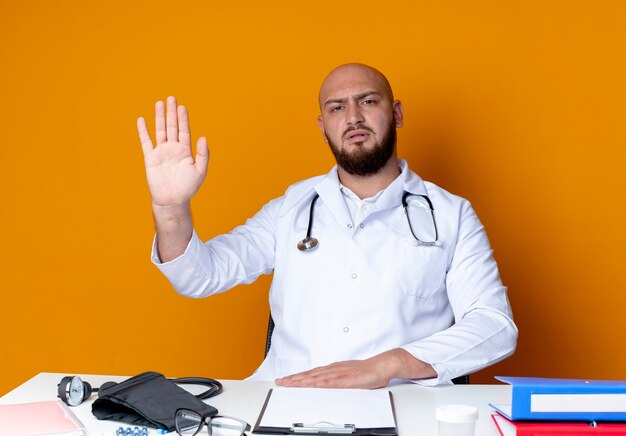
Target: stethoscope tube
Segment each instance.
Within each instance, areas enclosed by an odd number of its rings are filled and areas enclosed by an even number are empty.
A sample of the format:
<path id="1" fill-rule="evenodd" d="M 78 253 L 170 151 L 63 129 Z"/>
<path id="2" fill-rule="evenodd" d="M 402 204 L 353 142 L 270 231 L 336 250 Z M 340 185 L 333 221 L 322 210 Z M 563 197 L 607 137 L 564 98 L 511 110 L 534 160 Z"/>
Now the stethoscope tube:
<path id="1" fill-rule="evenodd" d="M 402 203 L 405 213 L 407 217 L 409 228 L 413 236 L 417 240 L 418 245 L 427 246 L 440 246 L 437 225 L 434 213 L 434 208 L 431 201 L 428 196 L 421 194 L 412 194 L 405 190 L 402 197 Z M 429 207 L 433 223 L 435 234 L 435 241 L 431 242 L 421 241 L 416 235 L 411 224 L 409 216 L 407 198 L 411 195 L 416 195 L 422 197 L 427 203 Z"/>
<path id="2" fill-rule="evenodd" d="M 319 245 L 319 241 L 315 238 L 311 238 L 311 234 L 313 221 L 314 210 L 316 202 L 319 197 L 319 193 L 316 193 L 311 202 L 307 232 L 306 237 L 302 241 L 298 242 L 297 247 L 300 251 L 307 251 L 315 249 Z"/>

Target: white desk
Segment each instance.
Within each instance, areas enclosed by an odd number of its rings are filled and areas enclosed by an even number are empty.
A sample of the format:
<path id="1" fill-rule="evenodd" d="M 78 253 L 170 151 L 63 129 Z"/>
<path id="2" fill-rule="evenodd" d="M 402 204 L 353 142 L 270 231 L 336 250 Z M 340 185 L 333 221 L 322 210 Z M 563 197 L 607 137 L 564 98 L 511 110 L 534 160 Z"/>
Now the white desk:
<path id="1" fill-rule="evenodd" d="M 459 385 L 439 387 L 423 387 L 411 384 L 400 384 L 389 388 L 393 393 L 399 436 L 437 436 L 438 432 L 435 410 L 437 406 L 445 404 L 469 404 L 479 408 L 479 418 L 476 428 L 476 436 L 497 436 L 498 434 L 490 418 L 491 410 L 487 403 L 509 403 L 511 396 L 510 385 Z M 218 409 L 220 414 L 237 417 L 246 421 L 253 427 L 257 419 L 268 391 L 274 383 L 245 381 L 223 380 L 224 393 L 205 401 Z M 1 398 L 0 404 L 19 403 L 51 400 L 56 398 L 57 384 L 65 374 L 49 373 L 40 373 Z M 90 435 L 113 435 L 118 427 L 128 425 L 110 421 L 98 421 L 91 413 L 91 404 L 96 397 L 92 395 L 91 399 L 72 409 L 86 427 Z M 107 381 L 122 381 L 129 377 L 111 376 L 80 375 L 95 388 Z M 187 386 L 190 391 L 197 393 L 201 391 L 201 387 Z M 156 435 L 155 431 L 150 431 L 149 435 Z"/>

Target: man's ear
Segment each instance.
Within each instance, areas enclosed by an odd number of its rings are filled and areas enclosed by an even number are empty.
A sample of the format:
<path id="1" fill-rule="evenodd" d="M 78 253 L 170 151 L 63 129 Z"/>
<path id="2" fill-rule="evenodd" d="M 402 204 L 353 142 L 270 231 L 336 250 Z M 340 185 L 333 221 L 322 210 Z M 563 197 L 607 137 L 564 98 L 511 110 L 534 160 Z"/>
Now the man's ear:
<path id="1" fill-rule="evenodd" d="M 395 100 L 393 103 L 393 112 L 395 124 L 395 127 L 398 128 L 402 127 L 403 123 L 403 106 L 400 100 Z"/>
<path id="2" fill-rule="evenodd" d="M 324 142 L 328 142 L 328 139 L 325 133 L 325 131 L 323 123 L 323 118 L 320 114 L 317 119 L 318 125 L 322 133 L 324 140 Z"/>

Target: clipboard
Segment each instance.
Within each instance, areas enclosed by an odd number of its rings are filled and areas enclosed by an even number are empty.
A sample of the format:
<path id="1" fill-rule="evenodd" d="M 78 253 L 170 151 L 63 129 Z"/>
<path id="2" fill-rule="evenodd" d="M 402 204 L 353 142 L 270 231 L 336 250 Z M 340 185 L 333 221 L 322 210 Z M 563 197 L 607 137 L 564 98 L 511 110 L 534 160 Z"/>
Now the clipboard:
<path id="1" fill-rule="evenodd" d="M 393 436 L 398 435 L 392 392 L 385 390 L 296 388 L 295 388 L 280 387 L 269 390 L 263 406 L 253 430 L 252 434 L 326 435 Z"/>

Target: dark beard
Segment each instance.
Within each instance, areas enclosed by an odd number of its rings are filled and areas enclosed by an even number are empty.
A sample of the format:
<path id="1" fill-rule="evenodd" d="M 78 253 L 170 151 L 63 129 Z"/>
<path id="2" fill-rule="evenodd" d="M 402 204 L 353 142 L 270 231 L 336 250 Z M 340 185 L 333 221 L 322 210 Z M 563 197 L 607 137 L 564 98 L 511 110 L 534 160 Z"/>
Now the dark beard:
<path id="1" fill-rule="evenodd" d="M 334 154 L 337 164 L 350 174 L 354 175 L 363 176 L 374 174 L 378 172 L 389 160 L 394 153 L 397 138 L 395 126 L 390 125 L 386 133 L 383 137 L 380 142 L 375 144 L 371 150 L 365 150 L 360 147 L 353 152 L 349 153 L 340 149 L 327 137 L 332 153 Z"/>

